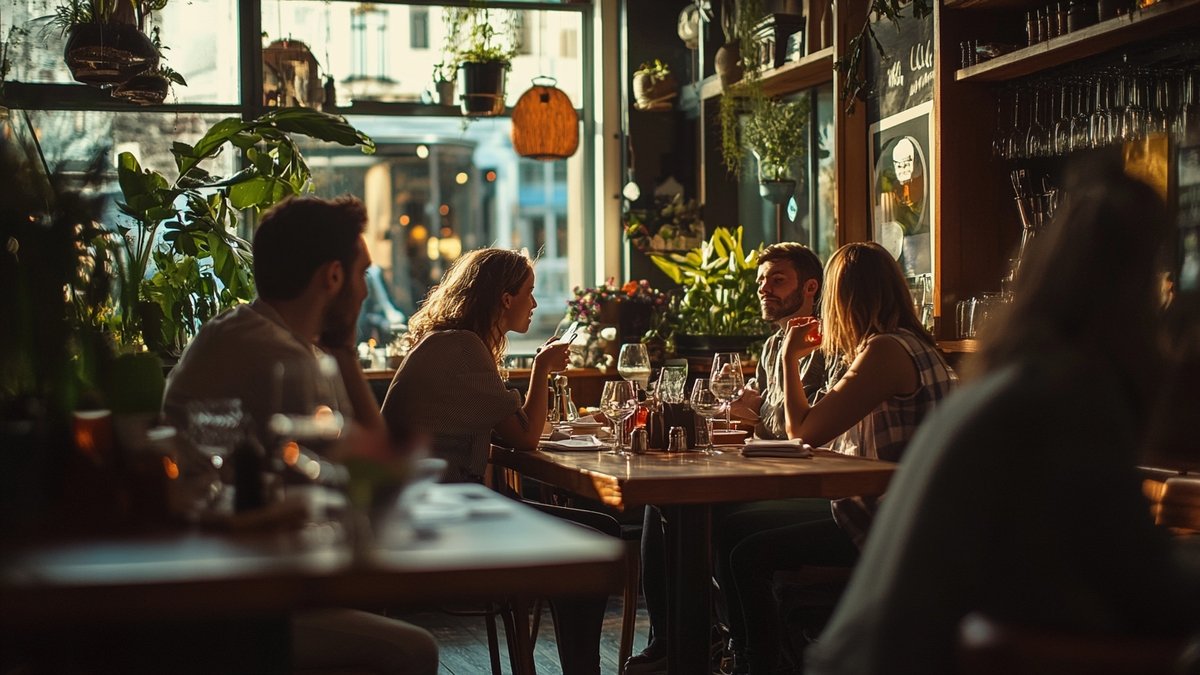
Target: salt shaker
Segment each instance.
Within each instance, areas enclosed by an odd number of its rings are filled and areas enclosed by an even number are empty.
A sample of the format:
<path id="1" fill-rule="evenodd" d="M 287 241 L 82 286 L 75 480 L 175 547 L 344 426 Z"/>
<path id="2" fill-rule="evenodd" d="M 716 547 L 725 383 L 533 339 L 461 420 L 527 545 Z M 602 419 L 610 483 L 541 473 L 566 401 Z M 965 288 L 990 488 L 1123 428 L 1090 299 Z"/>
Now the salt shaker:
<path id="1" fill-rule="evenodd" d="M 631 452 L 636 455 L 647 454 L 649 443 L 649 438 L 647 430 L 643 427 L 639 427 L 634 429 L 631 434 Z"/>
<path id="2" fill-rule="evenodd" d="M 669 453 L 686 451 L 688 447 L 686 431 L 684 427 L 678 426 L 672 426 L 669 432 L 669 440 L 667 450 Z"/>

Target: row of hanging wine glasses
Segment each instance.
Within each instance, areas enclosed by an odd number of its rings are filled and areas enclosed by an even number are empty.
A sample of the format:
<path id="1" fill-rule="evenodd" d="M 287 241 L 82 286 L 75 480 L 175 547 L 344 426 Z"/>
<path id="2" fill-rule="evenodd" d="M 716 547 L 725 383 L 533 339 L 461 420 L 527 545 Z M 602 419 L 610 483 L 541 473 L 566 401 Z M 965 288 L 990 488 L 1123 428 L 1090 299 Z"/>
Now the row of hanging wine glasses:
<path id="1" fill-rule="evenodd" d="M 1083 75 L 1067 75 L 1059 78 L 1020 84 L 1000 93 L 997 98 L 996 125 L 992 146 L 994 156 L 1008 160 L 1063 156 L 1074 152 L 1111 146 L 1157 134 L 1170 134 L 1180 141 L 1200 141 L 1200 64 L 1173 67 L 1111 66 Z"/>

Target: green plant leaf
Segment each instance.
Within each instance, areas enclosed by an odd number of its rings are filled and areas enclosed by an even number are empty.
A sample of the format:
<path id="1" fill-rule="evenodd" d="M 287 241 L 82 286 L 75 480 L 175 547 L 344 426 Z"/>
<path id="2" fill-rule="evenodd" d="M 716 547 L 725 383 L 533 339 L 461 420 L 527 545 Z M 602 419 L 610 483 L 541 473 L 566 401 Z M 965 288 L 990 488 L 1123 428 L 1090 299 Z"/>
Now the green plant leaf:
<path id="1" fill-rule="evenodd" d="M 270 179 L 259 176 L 233 185 L 229 190 L 230 200 L 235 208 L 242 209 L 254 207 L 267 201 L 272 194 L 273 183 Z"/>

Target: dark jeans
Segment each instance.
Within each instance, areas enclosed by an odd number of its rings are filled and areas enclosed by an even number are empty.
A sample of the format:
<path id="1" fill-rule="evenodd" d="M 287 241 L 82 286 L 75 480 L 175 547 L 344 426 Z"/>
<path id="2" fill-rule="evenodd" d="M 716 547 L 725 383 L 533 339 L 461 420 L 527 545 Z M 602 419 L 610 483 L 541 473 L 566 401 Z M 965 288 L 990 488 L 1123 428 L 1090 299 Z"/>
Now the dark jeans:
<path id="1" fill-rule="evenodd" d="M 641 583 L 650 623 L 648 643 L 645 651 L 657 656 L 666 654 L 668 600 L 666 579 L 667 575 L 667 563 L 665 539 L 666 522 L 657 506 L 645 506 L 641 545 Z"/>
<path id="2" fill-rule="evenodd" d="M 731 634 L 735 647 L 748 662 L 753 675 L 776 672 L 781 665 L 783 629 L 774 593 L 773 577 L 776 571 L 800 569 L 809 565 L 826 567 L 853 566 L 859 555 L 858 549 L 831 517 L 828 500 L 812 499 L 796 499 L 742 505 L 721 517 L 717 536 L 718 578 L 728 605 Z"/>

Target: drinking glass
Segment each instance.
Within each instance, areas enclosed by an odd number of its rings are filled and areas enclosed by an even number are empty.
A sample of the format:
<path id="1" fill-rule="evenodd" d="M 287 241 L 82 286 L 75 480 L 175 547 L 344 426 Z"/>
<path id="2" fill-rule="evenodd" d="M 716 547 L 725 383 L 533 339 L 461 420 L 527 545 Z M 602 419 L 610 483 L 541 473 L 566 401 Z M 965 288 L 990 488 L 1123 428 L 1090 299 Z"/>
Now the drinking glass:
<path id="1" fill-rule="evenodd" d="M 630 343 L 622 345 L 619 353 L 617 365 L 618 372 L 624 379 L 638 384 L 643 390 L 647 389 L 651 373 L 651 366 L 645 344 L 640 343 Z"/>
<path id="2" fill-rule="evenodd" d="M 687 370 L 687 366 L 665 366 L 661 369 L 657 391 L 659 400 L 665 403 L 671 403 L 675 404 L 682 403 L 684 399 Z"/>
<path id="3" fill-rule="evenodd" d="M 206 491 L 209 504 L 219 504 L 224 495 L 224 481 L 221 474 L 229 475 L 228 470 L 222 471 L 229 457 L 245 434 L 241 399 L 229 398 L 190 400 L 186 405 L 188 436 L 195 448 L 207 458 L 216 475 Z"/>
<path id="4" fill-rule="evenodd" d="M 714 354 L 710 376 L 710 388 L 715 396 L 726 404 L 726 428 L 730 428 L 730 404 L 742 396 L 745 385 L 739 353 L 734 352 L 727 352 Z"/>
<path id="5" fill-rule="evenodd" d="M 723 410 L 727 408 L 726 404 L 714 393 L 709 380 L 701 378 L 695 381 L 691 395 L 690 402 L 692 409 L 704 418 L 707 437 L 707 446 L 700 452 L 710 455 L 723 454 L 718 450 L 713 446 L 713 418 Z"/>
<path id="6" fill-rule="evenodd" d="M 623 445 L 625 420 L 634 414 L 638 404 L 636 391 L 633 382 L 612 380 L 604 383 L 600 404 L 602 412 L 613 422 L 614 446 L 611 453 L 620 457 L 628 457 L 632 454 L 625 451 Z"/>

